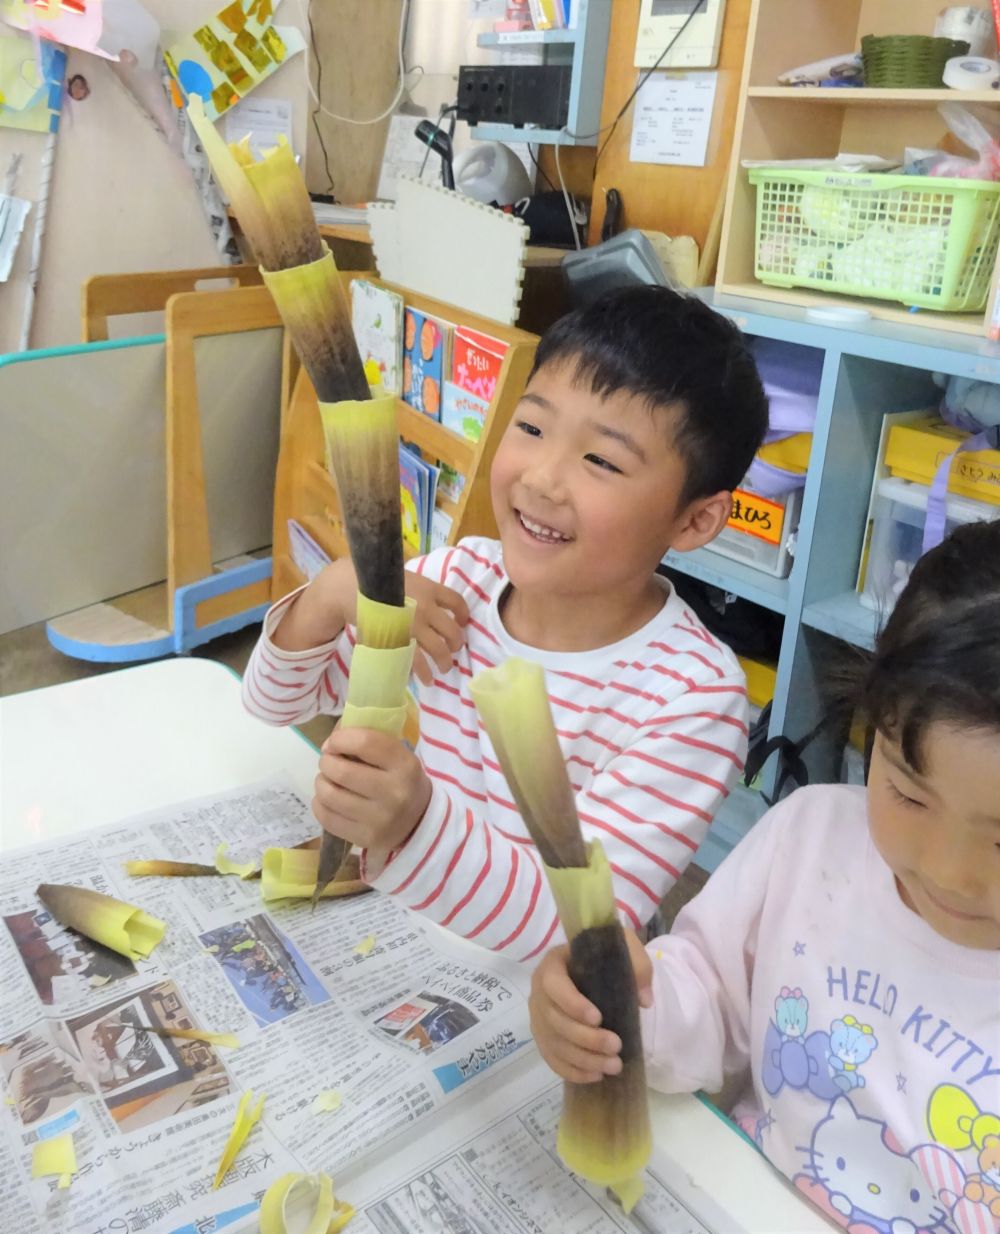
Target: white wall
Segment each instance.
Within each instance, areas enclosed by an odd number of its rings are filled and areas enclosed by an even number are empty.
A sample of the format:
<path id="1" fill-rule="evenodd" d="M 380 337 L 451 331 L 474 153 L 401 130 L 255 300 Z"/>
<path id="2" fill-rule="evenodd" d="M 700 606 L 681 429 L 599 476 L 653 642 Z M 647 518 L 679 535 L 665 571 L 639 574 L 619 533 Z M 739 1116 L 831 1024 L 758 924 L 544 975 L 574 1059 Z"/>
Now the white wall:
<path id="1" fill-rule="evenodd" d="M 31 342 L 33 349 L 70 344 L 80 340 L 80 285 L 91 274 L 217 265 L 214 243 L 191 176 L 182 160 L 170 151 L 157 130 L 102 60 L 74 50 L 69 56 L 67 78 L 78 72 L 86 76 L 92 91 L 85 101 L 64 100 L 59 133 Z M 35 213 L 32 208 L 9 281 L 0 285 L 0 354 L 18 349 Z M 13 151 L 23 155 L 15 194 L 35 201 L 45 135 L 0 128 L 0 181 Z M 259 97 L 291 99 L 295 105 L 295 152 L 304 153 L 307 118 L 304 57 L 298 54 L 257 89 Z M 218 0 L 143 0 L 148 10 L 166 30 L 185 33 L 222 7 Z M 276 24 L 302 26 L 301 5 L 286 2 L 278 11 Z"/>

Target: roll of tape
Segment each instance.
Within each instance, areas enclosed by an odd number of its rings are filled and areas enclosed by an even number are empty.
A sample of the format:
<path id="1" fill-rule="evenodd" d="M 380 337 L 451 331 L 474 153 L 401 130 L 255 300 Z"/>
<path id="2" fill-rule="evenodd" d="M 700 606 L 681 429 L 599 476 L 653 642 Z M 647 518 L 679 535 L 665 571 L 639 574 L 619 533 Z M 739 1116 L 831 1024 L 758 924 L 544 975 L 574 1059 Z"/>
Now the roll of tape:
<path id="1" fill-rule="evenodd" d="M 948 60 L 945 65 L 943 79 L 945 85 L 956 90 L 978 90 L 991 88 L 995 83 L 1000 82 L 1000 64 L 997 60 L 980 57 L 959 56 Z"/>

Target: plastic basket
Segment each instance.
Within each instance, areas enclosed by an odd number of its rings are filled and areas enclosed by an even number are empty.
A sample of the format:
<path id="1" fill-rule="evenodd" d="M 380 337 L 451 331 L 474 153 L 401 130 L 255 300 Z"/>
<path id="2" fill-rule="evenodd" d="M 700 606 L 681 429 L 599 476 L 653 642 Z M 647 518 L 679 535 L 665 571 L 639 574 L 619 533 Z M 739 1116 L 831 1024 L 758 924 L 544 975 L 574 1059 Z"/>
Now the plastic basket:
<path id="1" fill-rule="evenodd" d="M 756 277 L 765 284 L 783 287 L 805 287 L 862 297 L 897 300 L 907 305 L 944 311 L 981 311 L 987 301 L 999 237 L 1000 184 L 962 179 L 896 175 L 856 175 L 824 171 L 752 168 L 748 176 L 756 188 Z"/>
<path id="2" fill-rule="evenodd" d="M 969 53 L 969 42 L 922 35 L 905 35 L 883 36 L 865 35 L 861 42 L 864 81 L 865 87 L 882 88 L 941 88 L 943 84 L 943 70 L 948 59 Z"/>

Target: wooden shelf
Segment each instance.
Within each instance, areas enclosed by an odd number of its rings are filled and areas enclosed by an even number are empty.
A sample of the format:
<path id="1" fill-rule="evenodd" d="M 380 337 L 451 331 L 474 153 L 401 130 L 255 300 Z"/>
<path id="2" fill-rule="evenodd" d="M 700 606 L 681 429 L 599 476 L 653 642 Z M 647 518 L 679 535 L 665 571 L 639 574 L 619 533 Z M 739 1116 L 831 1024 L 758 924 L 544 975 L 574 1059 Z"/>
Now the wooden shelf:
<path id="1" fill-rule="evenodd" d="M 397 399 L 397 409 L 400 435 L 407 441 L 411 441 L 458 471 L 465 472 L 473 461 L 477 444 L 463 437 L 415 409 L 401 399 Z"/>
<path id="2" fill-rule="evenodd" d="M 489 473 L 496 447 L 521 396 L 533 364 L 538 338 L 533 334 L 468 314 L 422 295 L 396 287 L 408 306 L 470 327 L 504 341 L 508 345 L 479 442 L 469 441 L 397 398 L 397 423 L 401 439 L 417 445 L 428 462 L 440 461 L 454 468 L 465 480 L 458 501 L 437 500 L 437 506 L 453 519 L 447 542 L 451 544 L 468 535 L 496 536 L 489 489 Z M 304 370 L 300 370 L 291 387 L 282 422 L 281 445 L 275 483 L 273 535 L 273 601 L 305 581 L 291 557 L 288 520 L 295 519 L 333 560 L 347 555 L 349 551 L 336 484 L 327 469 L 322 425 L 315 391 Z M 342 274 L 346 290 L 355 276 L 381 283 L 371 275 Z M 417 555 L 404 543 L 404 559 Z"/>
<path id="3" fill-rule="evenodd" d="M 923 309 L 910 310 L 899 302 L 884 300 L 867 299 L 799 288 L 786 288 L 768 285 L 754 280 L 740 283 L 721 283 L 716 289 L 721 295 L 744 297 L 804 308 L 835 311 L 839 307 L 862 308 L 868 311 L 873 319 L 904 325 L 926 327 L 978 336 L 983 336 L 983 313 L 949 313 Z M 864 330 L 864 320 L 847 323 L 849 328 Z M 844 324 L 829 320 L 819 324 L 830 325 Z"/>
<path id="4" fill-rule="evenodd" d="M 955 91 L 947 88 L 935 89 L 910 89 L 829 87 L 750 86 L 746 95 L 752 99 L 778 99 L 782 101 L 841 106 L 905 107 L 910 106 L 924 108 L 946 102 L 1000 104 L 1000 90 Z"/>

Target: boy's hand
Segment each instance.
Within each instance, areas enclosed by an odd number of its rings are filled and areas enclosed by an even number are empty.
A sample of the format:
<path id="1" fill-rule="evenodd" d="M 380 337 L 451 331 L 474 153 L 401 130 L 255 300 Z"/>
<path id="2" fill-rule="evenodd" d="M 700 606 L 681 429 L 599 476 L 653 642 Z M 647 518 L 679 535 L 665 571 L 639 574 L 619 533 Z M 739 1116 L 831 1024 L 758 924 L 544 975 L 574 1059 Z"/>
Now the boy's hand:
<path id="1" fill-rule="evenodd" d="M 598 1009 L 580 993 L 570 977 L 567 966 L 569 947 L 565 945 L 552 949 L 534 971 L 529 1005 L 532 1032 L 544 1060 L 561 1078 L 577 1083 L 590 1083 L 621 1071 L 621 1040 L 616 1034 L 600 1027 L 601 1015 Z M 640 1005 L 648 1007 L 652 1001 L 651 989 L 652 965 L 642 944 L 631 930 L 625 929 L 625 935 L 638 986 Z"/>
<path id="2" fill-rule="evenodd" d="M 338 727 L 327 739 L 322 748 L 318 774 L 314 783 L 313 813 L 323 828 L 355 845 L 381 853 L 400 847 L 415 829 L 427 808 L 431 795 L 431 783 L 417 757 L 397 738 L 371 729 Z"/>
<path id="3" fill-rule="evenodd" d="M 408 570 L 405 575 L 406 594 L 417 602 L 412 635 L 418 643 L 412 668 L 419 681 L 429 686 L 433 679 L 435 666 L 442 675 L 451 669 L 453 655 L 462 647 L 465 638 L 464 627 L 469 619 L 468 607 L 460 594 L 448 586 L 427 579 Z"/>

